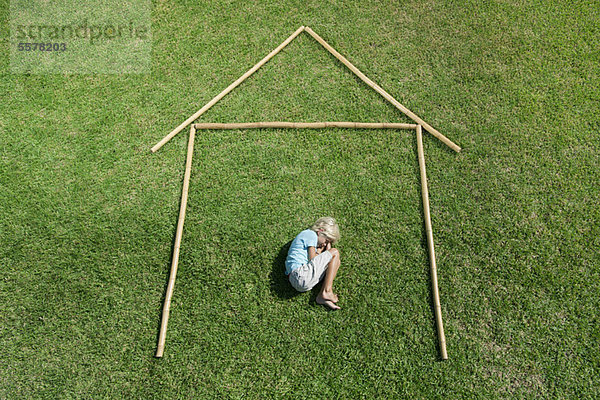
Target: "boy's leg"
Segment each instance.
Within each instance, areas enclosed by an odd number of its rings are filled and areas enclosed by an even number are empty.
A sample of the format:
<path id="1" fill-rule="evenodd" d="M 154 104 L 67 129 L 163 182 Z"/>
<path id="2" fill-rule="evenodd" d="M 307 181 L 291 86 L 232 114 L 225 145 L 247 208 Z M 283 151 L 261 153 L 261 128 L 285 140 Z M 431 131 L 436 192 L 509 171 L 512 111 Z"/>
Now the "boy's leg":
<path id="1" fill-rule="evenodd" d="M 325 305 L 334 310 L 340 309 L 340 307 L 335 304 L 338 300 L 337 296 L 333 292 L 333 282 L 335 278 L 340 265 L 340 260 L 339 251 L 335 248 L 331 248 L 333 249 L 327 250 L 332 254 L 332 258 L 328 265 L 322 287 L 321 291 L 316 299 L 316 303 Z"/>

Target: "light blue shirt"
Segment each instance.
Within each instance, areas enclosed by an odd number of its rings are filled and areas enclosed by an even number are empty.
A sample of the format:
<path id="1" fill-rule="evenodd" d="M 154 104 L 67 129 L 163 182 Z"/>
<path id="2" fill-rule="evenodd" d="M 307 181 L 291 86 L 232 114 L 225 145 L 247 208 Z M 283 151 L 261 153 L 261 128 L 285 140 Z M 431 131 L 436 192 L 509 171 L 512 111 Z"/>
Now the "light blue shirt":
<path id="1" fill-rule="evenodd" d="M 294 270 L 303 265 L 308 263 L 308 248 L 312 246 L 316 248 L 318 241 L 318 236 L 313 230 L 307 229 L 298 234 L 291 244 L 288 253 L 285 264 L 286 268 L 286 275 L 288 275 Z"/>

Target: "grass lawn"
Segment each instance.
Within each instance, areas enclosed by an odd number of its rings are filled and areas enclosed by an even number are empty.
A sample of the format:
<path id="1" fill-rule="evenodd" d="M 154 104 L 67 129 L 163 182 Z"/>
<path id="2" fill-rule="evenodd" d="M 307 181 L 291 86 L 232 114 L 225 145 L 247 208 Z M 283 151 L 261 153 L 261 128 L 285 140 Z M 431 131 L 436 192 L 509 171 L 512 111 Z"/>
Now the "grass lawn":
<path id="1" fill-rule="evenodd" d="M 152 62 L 149 74 L 11 74 L 9 67 L 9 1 L 0 0 L 0 375 L 0 399 L 61 398 L 318 398 L 322 399 L 427 398 L 600 398 L 600 326 L 598 318 L 600 282 L 600 140 L 600 7 L 597 1 L 494 1 L 327 2 L 155 1 L 152 10 Z M 186 129 L 153 155 L 149 148 L 256 63 L 301 25 L 309 26 L 394 97 L 463 148 L 458 155 L 427 132 L 424 136 L 439 284 L 449 360 L 439 361 L 414 132 L 383 130 L 269 130 L 199 131 L 196 138 L 187 213 L 164 359 L 154 357 L 179 207 L 188 134 Z M 352 74 L 304 32 L 285 49 L 199 119 L 205 122 L 326 121 L 412 122 Z M 333 215 L 340 223 L 342 265 L 335 283 L 342 311 L 329 312 L 314 303 L 316 291 L 298 295 L 285 280 L 283 262 L 289 242 L 319 216 Z"/>

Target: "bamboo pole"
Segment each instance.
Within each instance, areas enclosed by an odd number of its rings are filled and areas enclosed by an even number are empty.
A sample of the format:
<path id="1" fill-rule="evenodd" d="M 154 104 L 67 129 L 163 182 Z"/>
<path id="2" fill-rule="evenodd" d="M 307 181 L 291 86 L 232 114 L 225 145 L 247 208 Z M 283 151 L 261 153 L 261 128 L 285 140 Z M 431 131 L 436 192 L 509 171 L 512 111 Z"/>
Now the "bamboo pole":
<path id="1" fill-rule="evenodd" d="M 195 133 L 195 128 L 191 125 L 188 147 L 186 164 L 183 185 L 180 208 L 172 261 L 170 275 L 163 307 L 162 318 L 156 357 L 162 357 L 163 355 L 166 339 L 166 334 L 171 302 L 177 271 L 180 248 L 181 243 L 186 210 L 192 162 Z"/>
<path id="2" fill-rule="evenodd" d="M 335 57 L 345 65 L 362 80 L 397 108 L 413 120 L 424 127 L 428 131 L 456 152 L 460 152 L 461 148 L 450 140 L 407 108 L 401 104 L 383 89 L 378 85 L 367 77 L 343 56 L 333 48 L 309 27 L 305 27 L 305 31 L 308 33 L 324 47 Z"/>
<path id="3" fill-rule="evenodd" d="M 270 53 L 249 70 L 210 101 L 198 111 L 186 120 L 166 136 L 151 149 L 153 153 L 158 150 L 174 136 L 195 120 L 240 84 L 279 52 L 306 28 L 302 26 Z"/>
<path id="4" fill-rule="evenodd" d="M 310 129 L 319 129 L 331 127 L 341 128 L 391 129 L 416 129 L 417 125 L 413 124 L 397 123 L 372 123 L 350 122 L 282 122 L 276 121 L 274 122 L 261 122 L 239 123 L 197 123 L 193 125 L 197 129 L 243 129 L 266 128 L 287 128 Z"/>
<path id="5" fill-rule="evenodd" d="M 422 197 L 426 230 L 427 241 L 428 245 L 430 262 L 430 270 L 431 276 L 434 307 L 441 357 L 444 361 L 448 358 L 446 348 L 446 344 L 442 319 L 437 278 L 437 271 L 435 254 L 430 214 L 428 193 L 426 171 L 423 147 L 422 138 L 422 128 L 419 124 L 416 129 L 417 137 L 417 146 L 421 180 Z"/>

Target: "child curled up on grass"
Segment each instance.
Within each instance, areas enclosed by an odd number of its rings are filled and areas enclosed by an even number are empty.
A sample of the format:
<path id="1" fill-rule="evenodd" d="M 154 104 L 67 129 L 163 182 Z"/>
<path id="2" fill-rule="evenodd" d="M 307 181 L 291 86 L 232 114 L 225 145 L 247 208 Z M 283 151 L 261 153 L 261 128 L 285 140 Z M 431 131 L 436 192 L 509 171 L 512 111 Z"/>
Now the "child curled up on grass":
<path id="1" fill-rule="evenodd" d="M 330 217 L 318 218 L 311 228 L 300 232 L 292 242 L 289 249 L 285 264 L 290 283 L 297 291 L 304 292 L 310 290 L 323 279 L 322 288 L 316 299 L 317 303 L 336 310 L 341 308 L 337 305 L 338 297 L 333 291 L 333 281 L 340 265 L 340 255 L 338 250 L 331 246 L 340 239 L 339 227 L 334 218 Z"/>

